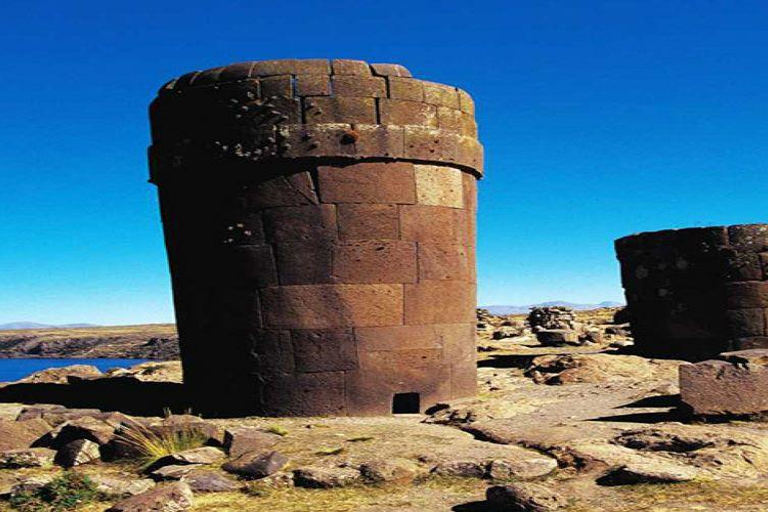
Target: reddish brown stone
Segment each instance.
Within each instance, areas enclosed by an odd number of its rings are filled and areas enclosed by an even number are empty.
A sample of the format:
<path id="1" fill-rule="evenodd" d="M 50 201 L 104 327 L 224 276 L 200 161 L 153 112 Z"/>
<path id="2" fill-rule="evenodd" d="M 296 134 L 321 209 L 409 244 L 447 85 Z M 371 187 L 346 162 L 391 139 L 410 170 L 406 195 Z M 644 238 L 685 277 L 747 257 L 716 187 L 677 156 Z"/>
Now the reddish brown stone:
<path id="1" fill-rule="evenodd" d="M 276 99 L 273 97 L 287 97 L 289 98 L 293 96 L 292 76 L 275 76 L 260 80 L 260 85 L 262 97 L 267 101 Z"/>
<path id="2" fill-rule="evenodd" d="M 429 104 L 395 99 L 385 99 L 380 99 L 379 106 L 381 119 L 381 123 L 385 125 L 417 125 L 437 128 L 438 124 L 437 107 Z"/>
<path id="3" fill-rule="evenodd" d="M 312 329 L 334 328 L 339 327 L 401 325 L 403 321 L 403 284 L 342 284 L 338 285 L 308 285 L 284 286 L 262 289 L 261 298 L 264 322 L 267 327 L 281 328 Z"/>
<path id="4" fill-rule="evenodd" d="M 749 337 L 738 338 L 731 340 L 731 350 L 737 351 L 755 349 L 768 349 L 768 336 L 753 336 Z"/>
<path id="5" fill-rule="evenodd" d="M 415 184 L 413 164 L 405 162 L 389 163 L 375 163 L 371 162 L 351 165 L 344 167 L 332 167 L 322 166 L 318 168 L 319 189 L 321 200 L 325 203 L 391 203 L 410 204 L 415 203 Z"/>
<path id="6" fill-rule="evenodd" d="M 399 158 L 404 156 L 404 130 L 402 126 L 361 125 L 356 125 L 355 130 L 359 135 L 358 140 L 354 143 L 356 155 L 360 157 L 380 157 Z"/>
<path id="7" fill-rule="evenodd" d="M 340 240 L 360 240 L 364 239 L 375 240 L 393 240 L 399 238 L 399 210 L 397 205 L 385 204 L 338 204 L 337 209 Z"/>
<path id="8" fill-rule="evenodd" d="M 296 370 L 290 331 L 284 330 L 276 330 L 258 329 L 253 331 L 251 338 L 250 355 L 252 359 L 252 370 L 260 375 L 283 374 L 291 374 Z"/>
<path id="9" fill-rule="evenodd" d="M 751 309 L 745 309 L 729 310 L 725 312 L 728 331 L 731 337 L 739 338 L 755 336 L 762 336 L 766 334 L 766 310 L 761 308 L 755 308 Z"/>
<path id="10" fill-rule="evenodd" d="M 463 184 L 462 185 L 464 201 L 464 208 L 472 212 L 475 212 L 477 208 L 477 178 L 469 173 L 465 172 L 462 175 Z"/>
<path id="11" fill-rule="evenodd" d="M 332 61 L 333 75 L 348 75 L 371 76 L 371 70 L 369 66 L 365 61 L 357 60 L 336 59 Z"/>
<path id="12" fill-rule="evenodd" d="M 279 176 L 257 184 L 244 185 L 243 197 L 247 200 L 247 207 L 252 210 L 282 206 L 293 206 L 313 204 L 319 203 L 309 172 L 297 172 L 291 174 Z"/>
<path id="13" fill-rule="evenodd" d="M 735 282 L 726 284 L 726 302 L 728 308 L 764 308 L 768 307 L 768 282 L 750 281 L 746 282 Z"/>
<path id="14" fill-rule="evenodd" d="M 271 246 L 266 245 L 261 246 L 236 246 L 223 248 L 220 253 L 220 275 L 229 282 L 240 283 L 248 282 L 257 287 L 262 287 L 277 284 L 277 274 Z"/>
<path id="15" fill-rule="evenodd" d="M 475 112 L 475 105 L 473 100 L 469 94 L 465 91 L 458 89 L 459 101 L 460 109 L 466 113 L 474 116 Z"/>
<path id="16" fill-rule="evenodd" d="M 284 242 L 277 244 L 275 249 L 279 275 L 279 281 L 281 285 L 304 284 L 319 284 L 337 282 L 333 275 L 333 247 L 332 243 L 320 241 L 307 240 L 307 241 Z"/>
<path id="17" fill-rule="evenodd" d="M 375 63 L 370 65 L 374 75 L 380 76 L 410 77 L 412 77 L 411 73 L 408 69 L 401 65 L 397 64 L 387 64 Z"/>
<path id="18" fill-rule="evenodd" d="M 342 416 L 347 414 L 345 395 L 345 372 L 317 372 L 303 374 L 268 377 L 260 386 L 260 413 L 269 416 L 320 416 L 325 415 Z"/>
<path id="19" fill-rule="evenodd" d="M 333 252 L 333 277 L 341 283 L 412 283 L 417 281 L 417 268 L 416 247 L 414 243 L 396 240 L 367 240 L 337 245 Z"/>
<path id="20" fill-rule="evenodd" d="M 454 109 L 460 109 L 459 96 L 456 88 L 450 86 L 428 82 L 424 82 L 425 102 Z"/>
<path id="21" fill-rule="evenodd" d="M 249 76 L 293 75 L 302 74 L 311 74 L 330 75 L 330 62 L 325 59 L 280 59 L 282 60 L 259 61 L 254 62 Z"/>
<path id="22" fill-rule="evenodd" d="M 332 77 L 334 96 L 367 97 L 378 98 L 386 97 L 386 83 L 383 78 L 341 75 Z"/>
<path id="23" fill-rule="evenodd" d="M 327 123 L 376 124 L 376 112 L 374 98 L 352 97 L 346 97 L 314 97 L 306 99 L 304 110 L 304 119 L 307 124 Z"/>
<path id="24" fill-rule="evenodd" d="M 278 243 L 296 241 L 329 241 L 337 238 L 336 214 L 335 205 L 319 205 L 317 206 L 303 206 L 272 208 L 264 211 L 265 230 L 268 240 Z"/>
<path id="25" fill-rule="evenodd" d="M 357 368 L 357 352 L 354 334 L 351 329 L 325 329 L 321 330 L 292 330 L 293 351 L 295 356 L 296 370 L 301 373 L 312 372 L 321 372 L 351 370 Z"/>
<path id="26" fill-rule="evenodd" d="M 474 360 L 476 353 L 476 331 L 474 323 L 464 323 L 460 324 L 438 324 L 433 326 L 443 348 L 443 356 L 448 361 L 464 361 L 468 358 L 472 358 L 473 362 L 472 367 L 475 367 Z"/>
<path id="27" fill-rule="evenodd" d="M 390 97 L 394 99 L 405 100 L 417 102 L 424 102 L 424 89 L 422 81 L 405 78 L 402 78 L 388 77 Z"/>
<path id="28" fill-rule="evenodd" d="M 364 351 L 379 351 L 425 349 L 443 349 L 443 339 L 438 335 L 434 326 L 430 325 L 401 325 L 399 326 L 373 327 L 359 327 L 355 329 L 355 333 L 359 350 Z"/>
<path id="29" fill-rule="evenodd" d="M 418 248 L 419 258 L 419 280 L 470 280 L 472 276 L 472 271 L 469 260 L 470 255 L 466 246 L 451 244 L 435 244 L 421 243 Z"/>
<path id="30" fill-rule="evenodd" d="M 405 284 L 405 325 L 436 324 L 458 322 L 470 322 L 474 320 L 476 304 L 474 285 L 463 281 L 427 281 L 416 284 Z"/>
<path id="31" fill-rule="evenodd" d="M 401 236 L 405 240 L 426 243 L 443 243 L 460 245 L 466 242 L 468 225 L 466 210 L 439 206 L 403 205 L 400 209 Z"/>
<path id="32" fill-rule="evenodd" d="M 298 75 L 295 79 L 296 94 L 300 96 L 328 96 L 331 94 L 330 79 L 327 75 Z"/>

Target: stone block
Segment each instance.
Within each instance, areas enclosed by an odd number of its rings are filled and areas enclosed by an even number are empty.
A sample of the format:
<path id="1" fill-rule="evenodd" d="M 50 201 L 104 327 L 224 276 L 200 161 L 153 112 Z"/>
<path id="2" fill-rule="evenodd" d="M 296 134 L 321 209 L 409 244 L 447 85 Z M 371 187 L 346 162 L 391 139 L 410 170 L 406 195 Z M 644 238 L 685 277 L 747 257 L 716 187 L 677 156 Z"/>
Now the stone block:
<path id="1" fill-rule="evenodd" d="M 474 116 L 475 112 L 475 105 L 473 100 L 471 96 L 464 90 L 458 89 L 459 103 L 460 110 L 470 115 Z"/>
<path id="2" fill-rule="evenodd" d="M 285 75 L 281 76 L 277 76 L 261 79 L 260 84 L 261 96 L 268 101 L 274 101 L 278 97 L 282 97 L 291 98 L 293 95 L 293 88 L 292 77 L 289 75 Z"/>
<path id="3" fill-rule="evenodd" d="M 355 130 L 359 135 L 354 145 L 356 154 L 361 157 L 382 157 L 399 158 L 404 156 L 404 127 L 396 126 L 368 125 L 356 125 Z"/>
<path id="4" fill-rule="evenodd" d="M 312 241 L 318 243 L 337 239 L 336 213 L 335 205 L 325 205 L 272 208 L 264 211 L 265 232 L 269 241 L 277 243 L 299 241 Z"/>
<path id="5" fill-rule="evenodd" d="M 265 326 L 277 328 L 318 329 L 339 327 L 401 325 L 403 321 L 403 285 L 389 284 L 343 284 L 339 285 L 303 285 L 274 287 L 261 290 L 261 298 Z"/>
<path id="6" fill-rule="evenodd" d="M 730 340 L 731 350 L 738 351 L 756 349 L 768 349 L 768 336 L 752 336 L 748 337 L 743 337 Z"/>
<path id="7" fill-rule="evenodd" d="M 365 162 L 342 167 L 320 166 L 318 172 L 319 189 L 321 200 L 325 203 L 386 203 L 413 204 L 416 200 L 413 164 L 406 162 L 381 163 L 377 162 Z"/>
<path id="8" fill-rule="evenodd" d="M 280 157 L 285 158 L 324 157 L 341 157 L 348 156 L 353 157 L 357 155 L 355 144 L 345 143 L 345 137 L 351 130 L 351 125 L 342 123 L 327 123 L 323 124 L 295 125 L 287 127 L 279 127 L 277 131 L 281 141 L 281 150 Z"/>
<path id="9" fill-rule="evenodd" d="M 456 88 L 451 86 L 429 82 L 424 82 L 424 91 L 425 95 L 424 102 L 432 104 L 442 106 L 454 109 L 460 109 L 459 96 Z"/>
<path id="10" fill-rule="evenodd" d="M 382 78 L 345 75 L 341 75 L 332 77 L 333 96 L 361 97 L 368 98 L 386 98 L 386 81 Z"/>
<path id="11" fill-rule="evenodd" d="M 236 285 L 251 285 L 257 287 L 263 287 L 277 284 L 277 272 L 271 246 L 267 245 L 253 246 L 238 246 L 224 247 L 219 252 L 220 257 L 217 263 L 219 270 L 218 274 L 228 283 L 232 283 Z"/>
<path id="12" fill-rule="evenodd" d="M 355 333 L 359 350 L 364 351 L 379 351 L 425 349 L 442 349 L 443 339 L 438 335 L 434 325 L 400 325 L 398 326 L 374 327 L 361 327 L 355 328 Z"/>
<path id="13" fill-rule="evenodd" d="M 325 59 L 281 59 L 279 60 L 255 61 L 251 69 L 250 76 L 292 75 L 303 74 L 313 74 L 328 75 L 331 73 L 329 60 Z"/>
<path id="14" fill-rule="evenodd" d="M 443 348 L 443 356 L 448 361 L 454 362 L 465 361 L 469 359 L 475 360 L 476 354 L 476 328 L 474 323 L 459 323 L 457 324 L 439 324 L 434 326 L 435 331 L 440 340 L 440 343 Z"/>
<path id="15" fill-rule="evenodd" d="M 752 281 L 736 282 L 726 283 L 725 287 L 726 299 L 726 304 L 729 309 L 750 308 L 764 308 L 768 307 L 768 282 Z"/>
<path id="16" fill-rule="evenodd" d="M 296 80 L 295 84 L 296 94 L 303 97 L 310 96 L 327 96 L 331 95 L 330 77 L 326 75 L 299 75 L 294 79 Z"/>
<path id="17" fill-rule="evenodd" d="M 397 205 L 387 204 L 339 204 L 337 208 L 339 236 L 340 240 L 361 240 L 365 239 L 376 240 L 394 240 L 399 238 L 399 210 Z"/>
<path id="18" fill-rule="evenodd" d="M 470 260 L 470 254 L 466 246 L 454 244 L 421 243 L 418 248 L 419 268 L 419 281 L 434 280 L 460 280 L 471 281 L 473 272 Z"/>
<path id="19" fill-rule="evenodd" d="M 387 77 L 389 76 L 410 78 L 412 75 L 410 71 L 402 65 L 396 64 L 387 64 L 375 63 L 370 65 L 372 71 L 374 75 Z"/>
<path id="20" fill-rule="evenodd" d="M 441 351 L 437 349 L 419 349 L 413 350 L 379 351 L 359 353 L 360 369 L 347 372 L 346 392 L 348 409 L 352 414 L 363 415 L 386 415 L 392 413 L 393 396 L 397 393 L 418 393 L 420 400 L 420 413 L 439 402 L 446 400 L 450 395 L 450 367 L 442 361 Z"/>
<path id="21" fill-rule="evenodd" d="M 419 126 L 405 126 L 404 131 L 404 153 L 407 158 L 418 160 L 435 160 L 440 158 L 444 155 L 441 149 L 441 141 L 447 133 L 435 128 Z M 447 161 L 455 161 L 455 154 L 454 156 Z"/>
<path id="22" fill-rule="evenodd" d="M 746 252 L 729 249 L 721 251 L 723 258 L 724 270 L 722 274 L 726 280 L 735 281 L 755 281 L 763 279 L 763 272 L 762 265 L 759 254 L 754 252 Z"/>
<path id="23" fill-rule="evenodd" d="M 477 209 L 477 178 L 473 175 L 467 172 L 462 172 L 462 188 L 464 200 L 464 204 L 463 207 L 471 212 L 475 212 Z"/>
<path id="24" fill-rule="evenodd" d="M 332 61 L 333 75 L 348 75 L 371 76 L 371 69 L 367 62 L 359 60 L 336 59 Z"/>
<path id="25" fill-rule="evenodd" d="M 746 225 L 736 225 L 728 227 L 728 239 L 730 245 L 739 251 L 762 252 L 768 249 L 768 226 L 761 224 L 750 224 Z"/>
<path id="26" fill-rule="evenodd" d="M 439 324 L 473 322 L 475 318 L 476 301 L 475 296 L 475 285 L 462 281 L 427 281 L 416 284 L 405 284 L 405 325 Z"/>
<path id="27" fill-rule="evenodd" d="M 743 416 L 762 415 L 768 411 L 768 350 L 746 350 L 722 355 L 728 360 L 709 360 L 698 363 L 681 365 L 679 369 L 681 399 L 697 416 Z"/>
<path id="28" fill-rule="evenodd" d="M 296 370 L 290 331 L 284 330 L 255 329 L 249 338 L 250 346 L 251 368 L 252 373 L 256 375 L 293 374 Z"/>
<path id="29" fill-rule="evenodd" d="M 352 329 L 321 329 L 319 330 L 293 330 L 291 334 L 296 368 L 298 373 L 325 372 L 352 370 L 357 368 L 357 350 L 354 335 Z"/>
<path id="30" fill-rule="evenodd" d="M 304 109 L 304 119 L 307 124 L 330 123 L 376 124 L 376 116 L 375 99 L 366 97 L 354 97 L 345 96 L 341 97 L 314 97 L 306 99 Z"/>
<path id="31" fill-rule="evenodd" d="M 463 118 L 467 115 L 458 110 L 446 107 L 437 107 L 438 127 L 443 130 L 461 133 L 463 135 L 472 135 L 468 133 L 464 133 L 465 125 Z"/>
<path id="32" fill-rule="evenodd" d="M 438 127 L 438 120 L 437 107 L 426 103 L 416 102 L 397 99 L 390 99 L 384 98 L 379 101 L 379 106 L 382 125 L 415 125 L 436 128 Z"/>
<path id="33" fill-rule="evenodd" d="M 418 204 L 462 208 L 464 204 L 462 171 L 453 167 L 432 165 L 425 165 L 415 164 L 414 168 L 416 184 L 417 200 Z"/>
<path id="34" fill-rule="evenodd" d="M 320 241 L 299 241 L 278 243 L 275 247 L 279 279 L 280 284 L 284 285 L 303 284 L 319 284 L 336 282 L 333 275 L 333 243 Z"/>
<path id="35" fill-rule="evenodd" d="M 309 171 L 303 171 L 275 177 L 258 183 L 250 183 L 243 185 L 242 197 L 245 199 L 248 210 L 254 210 L 283 206 L 296 206 L 314 204 L 318 204 L 319 202 Z"/>
<path id="36" fill-rule="evenodd" d="M 761 308 L 729 310 L 725 311 L 726 327 L 729 336 L 739 338 L 757 336 L 762 336 L 766 334 L 766 310 Z"/>
<path id="37" fill-rule="evenodd" d="M 243 80 L 250 78 L 250 73 L 251 69 L 255 64 L 251 61 L 247 62 L 242 62 L 229 65 L 224 68 L 218 78 L 223 82 L 233 82 Z"/>
<path id="38" fill-rule="evenodd" d="M 345 399 L 345 372 L 317 372 L 294 375 L 271 376 L 265 379 L 260 388 L 260 413 L 269 416 L 343 416 L 347 414 Z"/>
<path id="39" fill-rule="evenodd" d="M 406 100 L 414 102 L 424 102 L 424 89 L 422 81 L 406 78 L 389 77 L 388 80 L 389 85 L 390 99 Z"/>
<path id="40" fill-rule="evenodd" d="M 473 396 L 477 394 L 477 367 L 476 354 L 472 354 L 464 359 L 452 362 L 450 363 L 451 383 L 451 395 L 453 398 Z"/>
<path id="41" fill-rule="evenodd" d="M 536 332 L 536 337 L 540 344 L 544 346 L 560 346 L 568 344 L 579 344 L 578 332 L 564 329 L 549 329 Z"/>
<path id="42" fill-rule="evenodd" d="M 464 245 L 468 240 L 468 225 L 467 214 L 465 210 L 445 207 L 418 205 L 402 205 L 400 209 L 400 223 L 402 239 L 424 243 L 430 243 Z"/>
<path id="43" fill-rule="evenodd" d="M 366 240 L 337 245 L 333 251 L 333 276 L 338 282 L 345 283 L 412 283 L 417 281 L 417 265 L 416 244 L 409 242 L 397 240 Z"/>

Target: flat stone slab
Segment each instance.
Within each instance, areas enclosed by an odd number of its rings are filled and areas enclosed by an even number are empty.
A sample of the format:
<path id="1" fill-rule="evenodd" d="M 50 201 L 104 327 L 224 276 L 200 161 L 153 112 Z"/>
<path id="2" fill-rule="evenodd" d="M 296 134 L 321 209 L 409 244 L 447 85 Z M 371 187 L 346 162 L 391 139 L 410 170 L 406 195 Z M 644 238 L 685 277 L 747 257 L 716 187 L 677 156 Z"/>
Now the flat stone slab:
<path id="1" fill-rule="evenodd" d="M 762 349 L 744 350 L 720 354 L 721 359 L 704 361 L 693 364 L 681 365 L 679 369 L 680 389 L 682 402 L 688 406 L 694 415 L 701 416 L 759 416 L 768 412 L 768 350 Z"/>

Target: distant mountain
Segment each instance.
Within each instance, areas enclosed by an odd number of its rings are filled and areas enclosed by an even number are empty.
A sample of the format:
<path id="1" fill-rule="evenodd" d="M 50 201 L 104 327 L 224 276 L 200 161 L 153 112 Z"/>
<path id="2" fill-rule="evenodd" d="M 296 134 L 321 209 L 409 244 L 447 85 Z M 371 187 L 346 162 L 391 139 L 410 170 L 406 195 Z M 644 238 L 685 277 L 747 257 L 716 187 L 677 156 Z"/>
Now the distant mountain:
<path id="1" fill-rule="evenodd" d="M 66 324 L 58 325 L 46 324 L 31 322 L 10 322 L 12 323 L 0 324 L 0 330 L 16 330 L 37 329 L 60 328 L 74 328 L 97 327 L 95 324 L 81 323 Z"/>
<path id="2" fill-rule="evenodd" d="M 603 308 L 620 307 L 625 305 L 622 303 L 611 301 L 606 301 L 596 304 L 586 304 L 574 303 L 563 301 L 551 301 L 521 306 L 509 305 L 501 305 L 479 306 L 488 310 L 491 314 L 498 315 L 521 314 L 525 314 L 529 312 L 531 308 L 536 307 L 565 306 L 576 310 L 589 310 Z"/>

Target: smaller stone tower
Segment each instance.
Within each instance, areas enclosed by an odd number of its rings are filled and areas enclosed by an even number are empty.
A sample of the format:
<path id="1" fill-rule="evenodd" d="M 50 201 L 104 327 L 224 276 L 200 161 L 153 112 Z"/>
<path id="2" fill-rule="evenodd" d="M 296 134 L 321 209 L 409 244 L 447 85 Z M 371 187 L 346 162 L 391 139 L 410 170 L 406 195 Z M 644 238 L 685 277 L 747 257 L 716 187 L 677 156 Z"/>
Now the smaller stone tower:
<path id="1" fill-rule="evenodd" d="M 768 225 L 762 224 L 741 225 L 684 229 L 642 233 L 621 238 L 615 242 L 637 351 L 645 356 L 677 358 L 694 361 L 709 358 L 726 351 L 768 347 Z"/>

